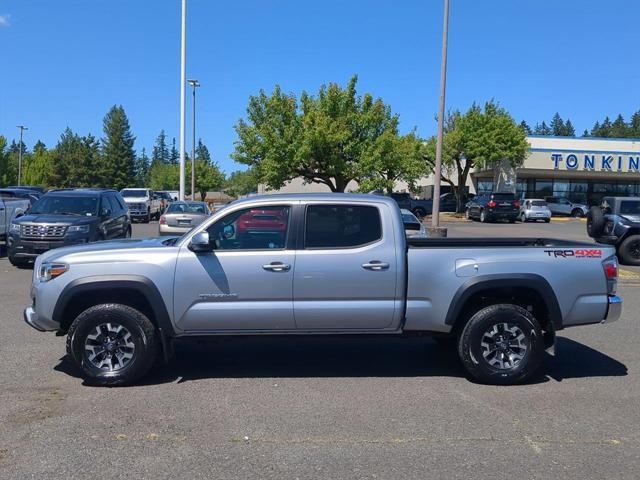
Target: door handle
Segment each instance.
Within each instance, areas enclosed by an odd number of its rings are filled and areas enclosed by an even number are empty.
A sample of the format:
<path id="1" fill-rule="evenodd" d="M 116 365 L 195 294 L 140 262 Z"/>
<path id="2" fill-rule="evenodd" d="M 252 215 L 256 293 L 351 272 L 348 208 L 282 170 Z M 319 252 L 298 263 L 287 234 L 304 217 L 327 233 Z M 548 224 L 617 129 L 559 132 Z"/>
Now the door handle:
<path id="1" fill-rule="evenodd" d="M 362 264 L 362 268 L 369 270 L 385 270 L 389 268 L 389 263 L 374 260 L 367 263 Z"/>
<path id="2" fill-rule="evenodd" d="M 262 265 L 262 269 L 269 271 L 274 271 L 278 272 L 282 271 L 286 271 L 290 270 L 290 265 L 282 263 L 283 262 L 271 262 L 273 263 Z"/>

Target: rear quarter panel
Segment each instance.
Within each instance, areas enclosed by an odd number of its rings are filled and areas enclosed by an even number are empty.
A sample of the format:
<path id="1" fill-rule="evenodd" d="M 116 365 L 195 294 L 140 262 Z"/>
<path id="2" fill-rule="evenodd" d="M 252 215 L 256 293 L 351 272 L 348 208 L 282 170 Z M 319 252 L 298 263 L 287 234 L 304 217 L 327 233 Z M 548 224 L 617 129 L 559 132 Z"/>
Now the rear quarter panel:
<path id="1" fill-rule="evenodd" d="M 615 249 L 600 245 L 590 247 L 602 251 L 600 258 L 555 255 L 554 250 L 580 250 L 586 247 L 566 248 L 532 247 L 408 248 L 408 285 L 405 330 L 425 330 L 448 333 L 452 327 L 444 322 L 456 292 L 473 283 L 474 277 L 486 275 L 502 275 L 506 277 L 525 273 L 537 275 L 545 279 L 555 293 L 562 317 L 563 326 L 596 323 L 605 318 L 607 306 L 607 287 L 601 261 L 615 254 Z"/>

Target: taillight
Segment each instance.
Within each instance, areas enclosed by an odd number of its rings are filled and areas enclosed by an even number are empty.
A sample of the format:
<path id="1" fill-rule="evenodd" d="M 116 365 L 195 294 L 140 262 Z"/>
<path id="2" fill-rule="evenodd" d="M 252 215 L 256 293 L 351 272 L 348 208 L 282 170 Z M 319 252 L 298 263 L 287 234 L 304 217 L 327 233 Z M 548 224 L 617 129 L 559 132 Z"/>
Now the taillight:
<path id="1" fill-rule="evenodd" d="M 489 208 L 493 208 L 497 205 L 495 201 L 491 200 L 492 201 L 489 201 L 487 205 Z"/>
<path id="2" fill-rule="evenodd" d="M 520 208 L 520 201 L 517 200 L 513 202 L 513 206 L 516 208 Z"/>
<path id="3" fill-rule="evenodd" d="M 159 220 L 159 224 L 164 225 L 166 224 L 166 219 L 164 215 L 161 215 Z"/>
<path id="4" fill-rule="evenodd" d="M 602 263 L 605 276 L 607 281 L 608 293 L 610 294 L 614 294 L 616 290 L 617 286 L 618 270 L 618 263 L 616 257 L 611 257 Z"/>

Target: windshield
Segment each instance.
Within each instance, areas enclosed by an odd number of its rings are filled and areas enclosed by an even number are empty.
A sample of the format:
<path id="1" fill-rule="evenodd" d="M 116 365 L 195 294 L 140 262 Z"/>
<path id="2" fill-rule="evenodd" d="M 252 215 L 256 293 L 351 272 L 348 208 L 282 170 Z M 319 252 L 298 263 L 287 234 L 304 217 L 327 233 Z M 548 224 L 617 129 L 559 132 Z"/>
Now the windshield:
<path id="1" fill-rule="evenodd" d="M 35 203 L 29 214 L 53 214 L 66 215 L 93 216 L 97 215 L 98 211 L 99 198 L 96 196 L 62 196 L 55 195 L 51 196 L 44 196 Z"/>
<path id="2" fill-rule="evenodd" d="M 627 201 L 623 200 L 620 204 L 620 214 L 625 215 L 623 214 L 640 215 L 640 201 L 627 200 Z"/>
<path id="3" fill-rule="evenodd" d="M 197 214 L 207 214 L 206 206 L 202 203 L 191 203 L 175 202 L 170 205 L 165 213 L 174 213 Z"/>
<path id="4" fill-rule="evenodd" d="M 147 190 L 143 189 L 125 189 L 120 192 L 123 197 L 146 197 L 147 195 Z"/>

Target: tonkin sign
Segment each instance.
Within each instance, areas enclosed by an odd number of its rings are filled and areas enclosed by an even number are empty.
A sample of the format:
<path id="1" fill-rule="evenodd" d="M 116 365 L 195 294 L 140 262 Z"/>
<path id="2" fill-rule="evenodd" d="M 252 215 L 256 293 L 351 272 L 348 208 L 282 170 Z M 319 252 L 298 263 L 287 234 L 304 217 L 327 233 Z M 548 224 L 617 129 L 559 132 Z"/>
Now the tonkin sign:
<path id="1" fill-rule="evenodd" d="M 558 153 L 552 153 L 550 157 L 555 170 L 571 170 L 594 171 L 629 172 L 637 173 L 640 172 L 640 153 L 636 154 L 611 154 L 605 153 L 601 154 L 589 153 L 570 153 L 566 154 Z"/>

